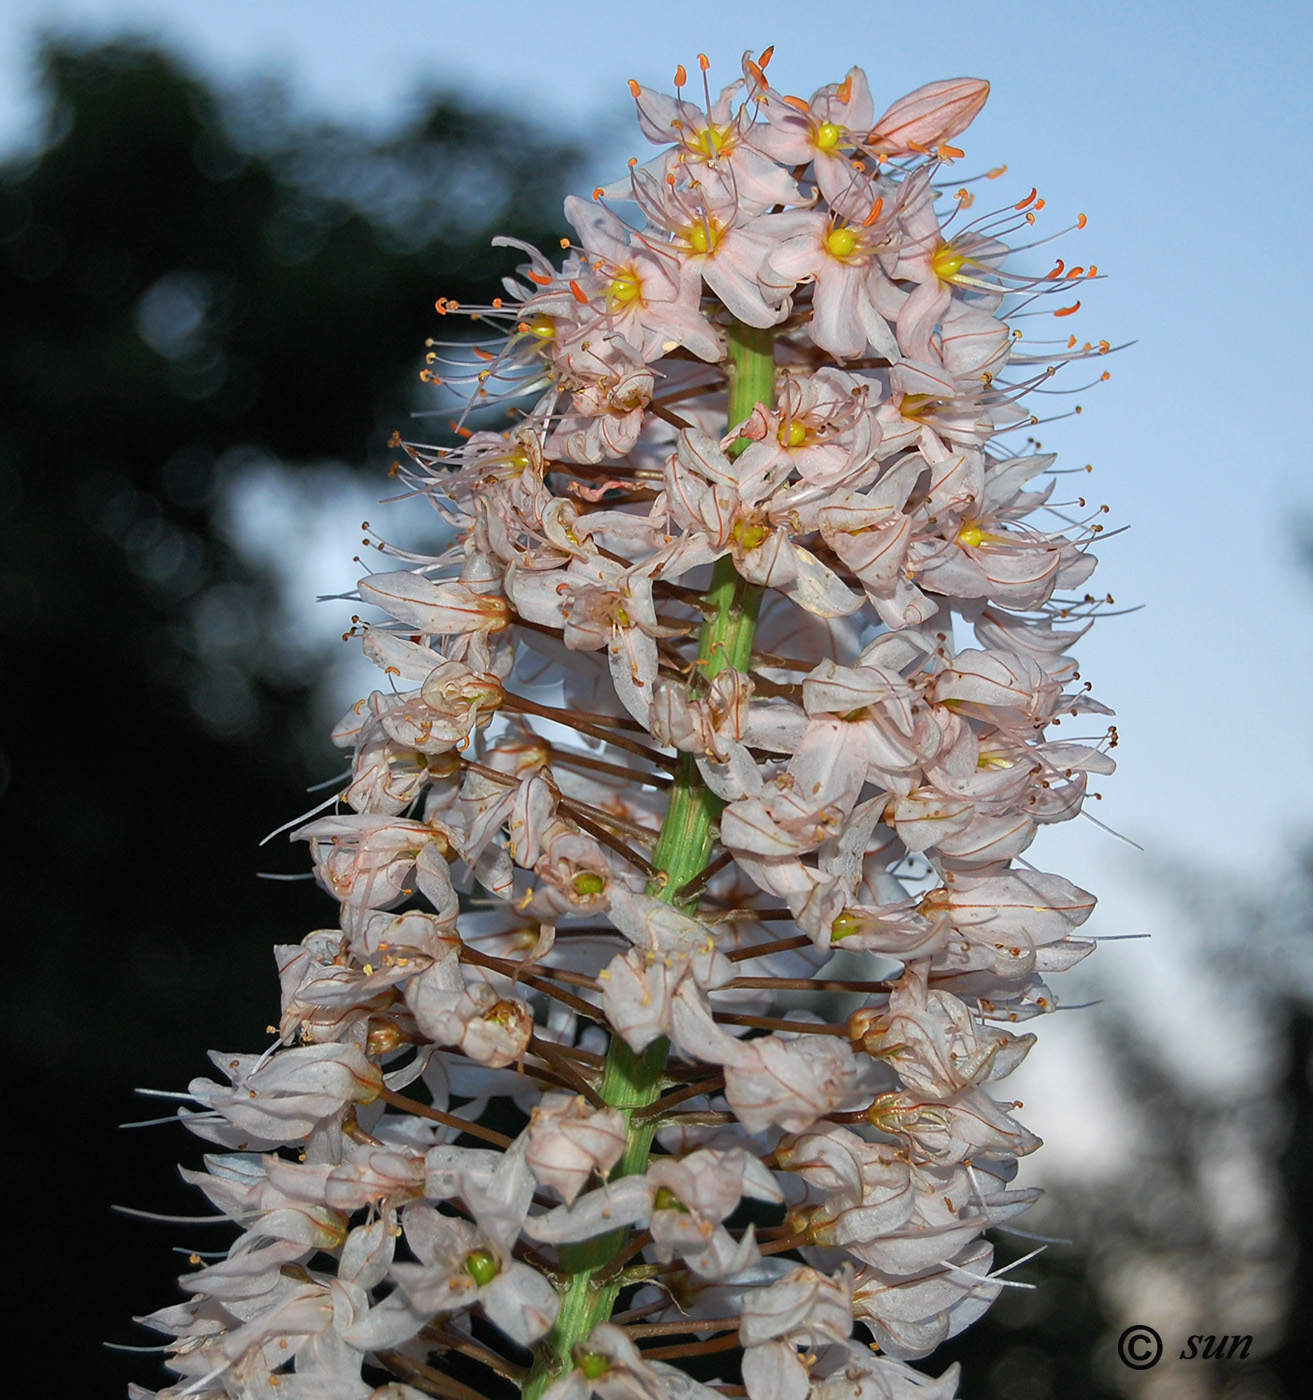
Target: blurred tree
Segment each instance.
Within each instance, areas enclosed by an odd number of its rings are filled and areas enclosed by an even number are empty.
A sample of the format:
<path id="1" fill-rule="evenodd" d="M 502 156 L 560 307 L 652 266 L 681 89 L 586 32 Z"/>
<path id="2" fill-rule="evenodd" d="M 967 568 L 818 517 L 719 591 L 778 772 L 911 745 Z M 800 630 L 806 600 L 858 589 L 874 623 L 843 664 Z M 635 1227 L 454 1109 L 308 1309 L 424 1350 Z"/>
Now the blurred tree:
<path id="1" fill-rule="evenodd" d="M 117 1120 L 150 1116 L 126 1091 L 133 1082 L 174 1089 L 202 1070 L 205 1049 L 257 1046 L 277 1007 L 270 945 L 298 940 L 329 915 L 313 886 L 258 884 L 258 837 L 307 806 L 306 683 L 268 642 L 273 586 L 216 528 L 226 488 L 243 461 L 260 454 L 306 469 L 329 455 L 382 475 L 388 433 L 404 423 L 435 295 L 487 300 L 512 258 L 487 246 L 494 231 L 547 241 L 559 230 L 561 196 L 580 153 L 502 116 L 436 95 L 396 134 L 379 140 L 339 126 L 298 124 L 276 88 L 222 98 L 165 54 L 129 41 L 82 49 L 61 40 L 42 52 L 50 135 L 36 158 L 0 168 L 0 622 L 9 680 L 3 691 L 0 824 L 11 873 L 4 903 L 8 964 L 0 1029 L 6 1053 L 4 1191 L 19 1208 L 20 1249 L 48 1266 L 26 1271 L 9 1320 L 32 1354 L 56 1362 L 44 1388 L 83 1396 L 153 1369 L 102 1353 L 102 1339 L 131 1340 L 127 1314 L 170 1302 L 177 1268 L 156 1229 L 107 1216 L 109 1200 L 195 1213 L 197 1202 L 172 1184 L 172 1161 L 196 1145 L 114 1133 Z M 80 1278 L 70 1313 L 70 1271 Z"/>

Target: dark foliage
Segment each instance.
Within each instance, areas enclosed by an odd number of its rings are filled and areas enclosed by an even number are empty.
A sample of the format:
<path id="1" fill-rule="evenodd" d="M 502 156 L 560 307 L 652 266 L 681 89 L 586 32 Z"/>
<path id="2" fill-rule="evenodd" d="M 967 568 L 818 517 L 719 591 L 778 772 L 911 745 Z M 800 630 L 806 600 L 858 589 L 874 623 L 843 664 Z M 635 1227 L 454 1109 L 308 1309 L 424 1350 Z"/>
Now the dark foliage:
<path id="1" fill-rule="evenodd" d="M 259 883 L 259 836 L 309 805 L 305 756 L 306 686 L 271 663 L 262 631 L 272 589 L 214 529 L 215 507 L 233 463 L 257 450 L 306 469 L 328 454 L 383 477 L 388 433 L 404 424 L 435 296 L 486 300 L 514 258 L 487 245 L 494 231 L 551 241 L 576 150 L 453 99 L 435 96 L 400 135 L 380 142 L 343 128 L 297 126 L 273 90 L 222 101 L 167 55 L 128 42 L 93 48 L 52 47 L 42 55 L 52 117 L 48 148 L 28 165 L 0 169 L 0 621 L 6 665 L 0 816 L 9 875 L 4 903 L 5 1196 L 18 1220 L 23 1285 L 8 1316 L 50 1394 L 118 1394 L 129 1376 L 150 1383 L 154 1362 L 104 1353 L 102 1340 L 152 1342 L 126 1319 L 178 1298 L 172 1279 L 186 1262 L 167 1251 L 179 1233 L 109 1215 L 109 1202 L 205 1214 L 204 1203 L 175 1183 L 172 1160 L 198 1151 L 176 1128 L 119 1133 L 114 1124 L 159 1110 L 129 1097 L 132 1084 L 177 1089 L 206 1068 L 205 1050 L 258 1047 L 278 1009 L 270 948 L 331 920 L 331 907 L 311 885 Z M 200 1227 L 182 1231 L 197 1248 L 222 1247 Z"/>

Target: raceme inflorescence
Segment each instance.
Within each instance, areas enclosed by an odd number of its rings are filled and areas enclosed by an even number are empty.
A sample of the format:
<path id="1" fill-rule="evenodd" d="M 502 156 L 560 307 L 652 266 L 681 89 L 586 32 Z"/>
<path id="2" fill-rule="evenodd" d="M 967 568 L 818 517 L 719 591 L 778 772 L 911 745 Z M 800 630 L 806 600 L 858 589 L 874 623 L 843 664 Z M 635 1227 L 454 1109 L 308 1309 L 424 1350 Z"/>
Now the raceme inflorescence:
<path id="1" fill-rule="evenodd" d="M 189 1301 L 150 1315 L 178 1381 L 160 1395 L 295 1400 L 416 1396 L 631 1400 L 948 1400 L 957 1367 L 936 1379 L 910 1366 L 980 1315 L 1004 1287 L 989 1239 L 1038 1195 L 1014 1185 L 1018 1159 L 1039 1145 L 994 1089 L 1034 1043 L 1019 1025 L 1055 1008 L 1046 978 L 1083 958 L 1092 896 L 1023 859 L 1039 826 L 1075 817 L 1117 736 L 1058 737 L 1068 716 L 1103 715 L 1068 652 L 1108 600 L 1086 593 L 1101 512 L 1052 498 L 1060 472 L 1029 435 L 1032 399 L 1061 367 L 1109 350 L 1067 334 L 1091 267 L 1016 269 L 1044 202 L 1035 194 L 984 213 L 951 171 L 989 85 L 973 78 L 933 82 L 877 113 L 860 68 L 804 100 L 774 89 L 765 53 L 718 95 L 697 102 L 631 84 L 642 134 L 661 151 L 564 211 L 575 232 L 557 259 L 505 238 L 526 260 L 490 306 L 437 305 L 461 335 L 433 346 L 426 378 L 467 389 L 449 446 L 406 442 L 398 476 L 440 513 L 450 546 L 428 558 L 381 544 L 390 566 L 359 580 L 356 633 L 384 679 L 335 729 L 352 767 L 332 809 L 299 827 L 321 884 L 340 904 L 338 925 L 277 950 L 283 1013 L 270 1051 L 212 1056 L 224 1082 L 194 1080 L 183 1119 L 216 1149 L 190 1180 L 240 1232 L 228 1251 L 182 1278 Z"/>

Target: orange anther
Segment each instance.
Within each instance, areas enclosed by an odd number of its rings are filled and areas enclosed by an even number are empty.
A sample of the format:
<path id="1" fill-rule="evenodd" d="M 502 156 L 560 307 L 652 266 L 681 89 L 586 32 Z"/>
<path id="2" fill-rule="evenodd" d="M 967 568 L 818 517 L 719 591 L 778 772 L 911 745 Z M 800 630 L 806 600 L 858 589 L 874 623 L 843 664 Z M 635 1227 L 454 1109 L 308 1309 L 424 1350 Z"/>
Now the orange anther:
<path id="1" fill-rule="evenodd" d="M 628 167 L 632 169 L 636 166 L 638 162 L 636 157 L 630 157 L 627 162 Z"/>
<path id="2" fill-rule="evenodd" d="M 797 110 L 805 114 L 810 114 L 810 107 L 808 103 L 799 97 L 791 95 L 787 95 L 783 99 L 785 103 Z"/>
<path id="3" fill-rule="evenodd" d="M 1086 227 L 1088 220 L 1085 214 L 1082 213 L 1078 215 L 1076 226 L 1078 229 L 1082 229 Z"/>
<path id="4" fill-rule="evenodd" d="M 863 222 L 863 227 L 869 227 L 877 221 L 883 210 L 883 197 L 877 197 L 870 212 Z"/>
<path id="5" fill-rule="evenodd" d="M 674 80 L 676 88 L 684 86 L 687 82 L 687 73 L 684 65 L 679 64 L 676 69 Z"/>
<path id="6" fill-rule="evenodd" d="M 1069 274 L 1070 278 L 1076 278 L 1082 276 L 1084 272 L 1084 268 L 1079 266 L 1073 268 Z"/>
<path id="7" fill-rule="evenodd" d="M 635 79 L 629 79 L 628 84 L 632 96 L 637 100 L 640 96 L 641 92 L 641 88 Z"/>
<path id="8" fill-rule="evenodd" d="M 838 87 L 835 94 L 838 101 L 843 104 L 847 104 L 850 101 L 852 92 L 852 78 L 850 74 Z"/>
<path id="9" fill-rule="evenodd" d="M 1091 264 L 1086 275 L 1091 278 L 1097 276 L 1097 266 Z"/>
<path id="10" fill-rule="evenodd" d="M 991 179 L 995 179 L 1003 175 L 1008 169 L 1007 164 L 994 168 L 986 173 L 986 178 Z"/>
<path id="11" fill-rule="evenodd" d="M 540 286 L 546 286 L 551 284 L 552 278 L 532 270 L 528 270 L 527 275 L 531 281 Z"/>
<path id="12" fill-rule="evenodd" d="M 1105 381 L 1109 380 L 1111 376 L 1109 371 L 1105 371 L 1101 376 L 1101 381 Z"/>
<path id="13" fill-rule="evenodd" d="M 564 250 L 570 248 L 570 240 L 565 237 L 559 238 L 559 246 Z"/>
<path id="14" fill-rule="evenodd" d="M 592 197 L 595 201 L 602 199 L 604 193 L 603 188 L 599 186 L 594 188 L 592 192 Z"/>
<path id="15" fill-rule="evenodd" d="M 1109 353 L 1111 348 L 1110 342 L 1105 339 L 1099 342 L 1099 353 L 1104 354 Z"/>
<path id="16" fill-rule="evenodd" d="M 964 157 L 965 152 L 960 148 L 945 144 L 936 147 L 936 155 L 940 160 L 947 161 Z"/>
<path id="17" fill-rule="evenodd" d="M 1046 275 L 1046 280 L 1053 280 L 1061 276 L 1065 269 L 1065 264 L 1060 257 L 1056 262 L 1055 268 L 1050 273 Z"/>
<path id="18" fill-rule="evenodd" d="M 445 297 L 438 299 L 435 303 L 435 310 L 441 315 L 447 315 L 447 302 Z"/>
<path id="19" fill-rule="evenodd" d="M 1036 200 L 1035 209 L 1037 211 L 1041 210 L 1046 206 L 1046 202 L 1043 198 Z"/>
<path id="20" fill-rule="evenodd" d="M 698 60 L 700 68 L 704 73 L 708 71 L 710 66 L 710 62 L 707 56 L 702 53 L 698 53 Z"/>
<path id="21" fill-rule="evenodd" d="M 1019 211 L 1028 207 L 1037 197 L 1037 189 L 1032 187 L 1030 193 L 1021 201 L 1016 204 L 1014 208 Z"/>
<path id="22" fill-rule="evenodd" d="M 929 154 L 928 148 L 922 144 L 908 139 L 906 144 L 909 150 L 917 154 Z"/>
<path id="23" fill-rule="evenodd" d="M 491 302 L 493 309 L 500 310 L 503 306 L 503 299 L 500 297 L 495 297 Z"/>
<path id="24" fill-rule="evenodd" d="M 486 362 L 490 362 L 494 360 L 493 354 L 478 346 L 471 346 L 472 350 L 476 357 Z"/>
<path id="25" fill-rule="evenodd" d="M 570 290 L 577 301 L 582 304 L 588 305 L 588 297 L 584 290 L 580 285 L 577 280 L 572 279 L 569 284 Z"/>
<path id="26" fill-rule="evenodd" d="M 768 82 L 763 71 L 758 64 L 749 59 L 744 62 L 746 67 L 759 87 L 764 89 L 768 87 Z"/>
<path id="27" fill-rule="evenodd" d="M 1069 337 L 1066 348 L 1069 350 L 1075 347 L 1077 343 L 1077 339 L 1074 334 Z"/>
<path id="28" fill-rule="evenodd" d="M 764 69 L 768 66 L 773 57 L 774 50 L 774 46 L 770 44 L 763 52 L 761 56 L 760 63 L 761 68 Z"/>
<path id="29" fill-rule="evenodd" d="M 1026 222 L 1032 226 L 1035 222 L 1035 216 L 1033 212 L 1028 211 L 1025 215 Z"/>
<path id="30" fill-rule="evenodd" d="M 1063 317 L 1073 314 L 1080 309 L 1081 302 L 1077 301 L 1076 303 L 1069 307 L 1059 309 L 1052 314 L 1058 317 Z"/>

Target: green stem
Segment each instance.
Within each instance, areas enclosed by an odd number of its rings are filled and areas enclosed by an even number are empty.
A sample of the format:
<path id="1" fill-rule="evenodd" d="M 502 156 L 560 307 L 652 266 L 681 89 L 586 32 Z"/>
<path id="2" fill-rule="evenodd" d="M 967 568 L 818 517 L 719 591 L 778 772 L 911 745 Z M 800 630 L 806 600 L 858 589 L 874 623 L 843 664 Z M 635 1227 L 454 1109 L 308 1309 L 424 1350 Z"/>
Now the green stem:
<path id="1" fill-rule="evenodd" d="M 623 1247 L 629 1231 L 620 1229 L 562 1249 L 561 1263 L 570 1276 L 554 1328 L 536 1355 L 534 1368 L 522 1392 L 526 1400 L 537 1400 L 550 1383 L 573 1365 L 573 1352 L 598 1323 L 609 1320 L 622 1284 L 621 1276 L 598 1278 Z M 678 891 L 706 869 L 723 803 L 704 786 L 691 755 L 681 755 L 665 817 L 652 860 L 659 873 L 648 893 L 674 904 Z M 613 1035 L 600 1089 L 604 1102 L 625 1112 L 627 1124 L 627 1147 L 612 1173 L 613 1178 L 644 1173 L 658 1122 L 634 1117 L 634 1111 L 648 1106 L 660 1098 L 669 1042 L 661 1037 L 639 1055 L 621 1037 Z M 762 590 L 742 580 L 728 555 L 716 562 L 707 600 L 711 607 L 702 628 L 694 676 L 706 682 L 727 668 L 748 671 Z M 734 322 L 729 331 L 729 426 L 745 421 L 758 403 L 774 406 L 774 332 Z M 748 444 L 741 437 L 729 450 L 734 457 Z"/>

